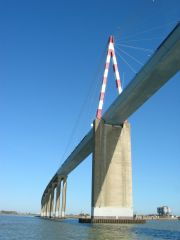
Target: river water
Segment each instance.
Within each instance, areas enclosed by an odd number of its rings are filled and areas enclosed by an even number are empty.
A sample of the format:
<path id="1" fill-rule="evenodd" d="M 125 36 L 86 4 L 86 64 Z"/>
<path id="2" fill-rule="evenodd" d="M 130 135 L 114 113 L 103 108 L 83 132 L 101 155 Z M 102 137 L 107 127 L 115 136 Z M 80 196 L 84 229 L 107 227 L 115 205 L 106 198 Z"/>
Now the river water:
<path id="1" fill-rule="evenodd" d="M 77 220 L 73 220 L 55 221 L 46 220 L 35 217 L 10 216 L 0 215 L 0 240 L 73 240 L 114 240 L 118 239 L 131 240 L 150 240 L 159 239 L 157 240 L 165 239 L 180 240 L 180 221 L 176 220 L 169 220 L 154 221 L 156 220 L 149 221 L 145 224 L 128 225 L 122 224 L 79 224 Z"/>

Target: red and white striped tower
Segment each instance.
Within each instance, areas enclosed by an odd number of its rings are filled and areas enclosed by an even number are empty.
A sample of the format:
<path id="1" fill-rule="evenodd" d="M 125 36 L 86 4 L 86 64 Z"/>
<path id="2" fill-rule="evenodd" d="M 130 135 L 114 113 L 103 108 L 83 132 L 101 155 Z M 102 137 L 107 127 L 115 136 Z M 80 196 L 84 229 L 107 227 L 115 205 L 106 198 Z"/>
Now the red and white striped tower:
<path id="1" fill-rule="evenodd" d="M 112 57 L 113 64 L 113 68 L 115 76 L 116 81 L 116 85 L 119 95 L 122 91 L 121 83 L 120 79 L 120 75 L 119 74 L 117 62 L 115 52 L 114 45 L 114 41 L 113 36 L 110 36 L 109 38 L 108 45 L 108 49 L 107 54 L 106 61 L 103 78 L 101 90 L 99 99 L 99 103 L 96 115 L 96 118 L 101 119 L 102 115 L 102 110 L 104 101 L 104 97 L 106 88 L 108 74 L 110 61 Z"/>

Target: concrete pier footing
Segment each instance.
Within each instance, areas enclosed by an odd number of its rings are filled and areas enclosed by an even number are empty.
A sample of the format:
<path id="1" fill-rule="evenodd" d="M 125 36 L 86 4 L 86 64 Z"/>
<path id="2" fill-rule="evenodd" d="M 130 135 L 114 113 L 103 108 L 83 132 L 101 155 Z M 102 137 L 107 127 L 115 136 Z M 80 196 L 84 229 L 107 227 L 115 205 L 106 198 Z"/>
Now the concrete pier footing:
<path id="1" fill-rule="evenodd" d="M 128 219 L 115 219 L 111 218 L 113 219 L 107 218 L 79 218 L 79 223 L 93 223 L 97 224 L 95 223 L 110 224 L 142 224 L 146 223 L 146 220 L 142 219 L 132 219 L 134 218 Z"/>

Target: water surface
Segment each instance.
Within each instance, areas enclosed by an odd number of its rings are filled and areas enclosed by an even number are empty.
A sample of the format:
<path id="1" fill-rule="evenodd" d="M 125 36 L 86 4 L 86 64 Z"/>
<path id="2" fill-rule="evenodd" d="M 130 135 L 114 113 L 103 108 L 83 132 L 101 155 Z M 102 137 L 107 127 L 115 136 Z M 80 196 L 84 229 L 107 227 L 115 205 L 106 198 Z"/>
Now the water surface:
<path id="1" fill-rule="evenodd" d="M 116 240 L 120 239 L 129 240 L 153 240 L 155 239 L 160 240 L 165 239 L 180 240 L 180 221 L 176 220 L 160 220 L 162 221 L 156 220 L 149 221 L 145 224 L 137 224 L 133 225 L 119 224 L 79 224 L 77 220 L 53 221 L 46 220 L 34 217 L 18 216 L 6 216 L 0 215 L 0 240 L 73 240 Z"/>

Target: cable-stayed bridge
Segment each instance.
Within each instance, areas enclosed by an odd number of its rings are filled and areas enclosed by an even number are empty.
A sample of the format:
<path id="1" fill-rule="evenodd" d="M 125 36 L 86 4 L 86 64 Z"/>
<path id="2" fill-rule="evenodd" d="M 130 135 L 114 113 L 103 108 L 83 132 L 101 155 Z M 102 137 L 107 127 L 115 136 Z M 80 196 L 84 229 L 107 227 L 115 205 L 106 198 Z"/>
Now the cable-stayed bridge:
<path id="1" fill-rule="evenodd" d="M 133 217 L 132 199 L 132 180 L 131 157 L 130 125 L 126 120 L 169 80 L 180 70 L 180 25 L 179 22 L 172 31 L 160 45 L 149 60 L 135 76 L 130 83 L 118 97 L 114 101 L 101 118 L 97 117 L 94 121 L 94 126 L 81 141 L 74 150 L 59 168 L 48 184 L 42 196 L 41 203 L 41 216 L 46 217 L 65 217 L 66 199 L 67 177 L 69 173 L 79 165 L 88 155 L 93 154 L 92 175 L 92 201 L 91 205 L 92 209 L 92 219 L 98 218 L 102 219 L 125 218 L 129 218 Z M 60 201 L 61 187 L 62 189 L 62 205 L 60 209 Z"/>

